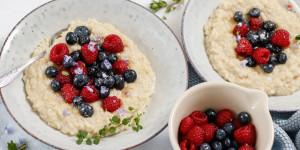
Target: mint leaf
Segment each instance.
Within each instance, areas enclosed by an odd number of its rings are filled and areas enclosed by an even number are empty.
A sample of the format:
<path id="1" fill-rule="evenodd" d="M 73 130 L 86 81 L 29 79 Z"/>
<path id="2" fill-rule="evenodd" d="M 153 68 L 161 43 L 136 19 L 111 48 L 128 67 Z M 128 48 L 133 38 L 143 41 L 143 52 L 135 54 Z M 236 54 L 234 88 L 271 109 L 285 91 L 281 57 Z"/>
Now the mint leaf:
<path id="1" fill-rule="evenodd" d="M 16 150 L 17 148 L 16 144 L 11 140 L 9 144 L 8 142 L 7 145 L 8 150 Z"/>
<path id="2" fill-rule="evenodd" d="M 88 133 L 88 132 L 81 130 L 80 129 L 78 134 L 81 135 L 82 139 L 83 138 L 87 137 Z"/>
<path id="3" fill-rule="evenodd" d="M 300 35 L 299 35 L 295 37 L 295 40 L 300 40 Z"/>
<path id="4" fill-rule="evenodd" d="M 92 145 L 92 141 L 89 137 L 86 141 L 87 146 L 88 145 Z"/>
<path id="5" fill-rule="evenodd" d="M 82 140 L 81 138 L 76 141 L 76 142 L 78 145 L 82 144 L 83 140 L 83 138 Z"/>
<path id="6" fill-rule="evenodd" d="M 95 137 L 93 141 L 93 143 L 97 145 L 98 143 L 99 145 L 100 139 L 99 137 Z"/>
<path id="7" fill-rule="evenodd" d="M 116 132 L 116 128 L 114 127 L 110 127 L 109 130 L 110 133 L 115 133 Z"/>
<path id="8" fill-rule="evenodd" d="M 134 110 L 134 108 L 130 106 L 129 105 L 128 110 L 130 110 L 130 111 Z"/>
<path id="9" fill-rule="evenodd" d="M 163 19 L 166 20 L 167 20 L 166 16 L 163 16 Z"/>
<path id="10" fill-rule="evenodd" d="M 167 14 L 168 13 L 171 12 L 172 8 L 172 6 L 168 6 L 166 9 Z"/>
<path id="11" fill-rule="evenodd" d="M 66 71 L 62 71 L 62 73 L 61 71 L 62 75 L 67 76 L 70 74 Z"/>
<path id="12" fill-rule="evenodd" d="M 112 122 L 116 124 L 120 124 L 120 118 L 119 117 L 115 115 L 115 116 L 112 117 Z"/>

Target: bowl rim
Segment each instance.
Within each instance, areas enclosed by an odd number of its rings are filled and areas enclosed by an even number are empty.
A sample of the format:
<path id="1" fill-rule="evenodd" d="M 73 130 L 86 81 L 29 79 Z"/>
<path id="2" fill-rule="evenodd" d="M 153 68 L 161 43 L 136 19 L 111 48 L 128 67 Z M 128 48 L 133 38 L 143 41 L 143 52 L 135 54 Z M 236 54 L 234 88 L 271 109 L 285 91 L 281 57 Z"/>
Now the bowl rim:
<path id="1" fill-rule="evenodd" d="M 189 78 L 188 64 L 187 62 L 188 60 L 186 52 L 177 36 L 175 34 L 173 30 L 159 17 L 151 11 L 143 6 L 142 5 L 130 0 L 123 0 L 131 3 L 146 10 L 161 21 L 171 32 L 177 41 L 183 54 L 185 62 L 186 70 L 186 77 L 187 83 L 186 81 L 185 92 L 188 88 Z M 9 114 L 17 124 L 20 127 L 28 134 L 37 140 L 51 147 L 58 149 L 64 149 L 59 147 L 40 139 L 30 132 L 20 124 L 10 111 L 5 103 L 1 88 L 0 89 L 0 96 L 5 108 Z M 50 0 L 50 1 L 40 5 L 32 10 L 28 13 L 20 20 L 18 22 L 12 29 L 5 39 L 5 40 L 0 51 L 0 55 L 1 57 L 4 47 L 7 43 L 8 38 L 10 37 L 13 32 L 25 18 L 30 15 L 37 10 L 51 3 L 60 0 Z M 126 148 L 123 149 L 131 149 L 138 146 L 143 144 L 147 142 L 156 136 L 160 133 L 168 126 L 168 122 L 169 118 L 167 118 L 167 123 L 160 128 L 157 132 L 144 141 L 141 142 Z"/>

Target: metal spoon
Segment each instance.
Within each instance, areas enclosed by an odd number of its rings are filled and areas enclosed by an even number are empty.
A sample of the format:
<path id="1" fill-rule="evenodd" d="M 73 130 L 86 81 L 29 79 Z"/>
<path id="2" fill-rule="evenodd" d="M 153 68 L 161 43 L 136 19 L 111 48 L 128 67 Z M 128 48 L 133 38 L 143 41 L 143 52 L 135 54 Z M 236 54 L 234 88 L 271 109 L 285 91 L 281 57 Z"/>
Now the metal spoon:
<path id="1" fill-rule="evenodd" d="M 0 73 L 0 88 L 4 87 L 10 83 L 12 81 L 25 69 L 31 64 L 42 57 L 46 54 L 46 50 L 45 50 L 36 56 L 30 59 L 25 62 L 18 65 L 12 68 Z M 54 40 L 58 38 L 61 34 L 64 31 L 68 29 L 66 28 L 63 29 L 55 33 L 51 38 L 49 45 L 50 47 L 53 44 Z"/>

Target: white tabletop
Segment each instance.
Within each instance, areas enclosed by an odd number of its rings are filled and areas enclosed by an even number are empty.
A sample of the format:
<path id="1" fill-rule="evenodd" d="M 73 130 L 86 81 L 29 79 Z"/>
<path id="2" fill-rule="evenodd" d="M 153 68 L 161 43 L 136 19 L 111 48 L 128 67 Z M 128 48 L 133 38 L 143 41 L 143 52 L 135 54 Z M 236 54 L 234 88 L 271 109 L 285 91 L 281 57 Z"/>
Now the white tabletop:
<path id="1" fill-rule="evenodd" d="M 16 24 L 27 14 L 34 9 L 51 0 L 1 0 L 0 11 L 1 20 L 0 31 L 0 45 L 1 48 L 5 40 L 9 33 Z M 40 142 L 36 140 L 21 129 L 11 117 L 7 112 L 3 104 L 0 100 L 0 149 L 7 149 L 7 142 L 11 140 L 17 142 L 20 137 L 28 142 L 28 149 L 35 149 L 52 150 L 53 148 Z M 158 135 L 149 141 L 133 149 L 145 150 L 160 149 L 166 150 L 172 149 L 171 144 L 169 140 L 168 133 L 168 128 L 166 128 Z M 174 32 L 181 42 L 180 31 L 181 33 L 181 23 L 183 12 L 188 0 L 185 0 L 185 5 L 179 7 L 171 13 L 166 14 L 164 10 L 158 12 L 157 15 L 161 17 L 165 15 L 167 18 L 166 22 Z M 148 9 L 152 0 L 131 0 L 140 4 Z M 5 125 L 10 129 L 11 133 L 7 135 L 4 129 Z M 168 2 L 172 2 L 172 0 L 165 0 Z"/>

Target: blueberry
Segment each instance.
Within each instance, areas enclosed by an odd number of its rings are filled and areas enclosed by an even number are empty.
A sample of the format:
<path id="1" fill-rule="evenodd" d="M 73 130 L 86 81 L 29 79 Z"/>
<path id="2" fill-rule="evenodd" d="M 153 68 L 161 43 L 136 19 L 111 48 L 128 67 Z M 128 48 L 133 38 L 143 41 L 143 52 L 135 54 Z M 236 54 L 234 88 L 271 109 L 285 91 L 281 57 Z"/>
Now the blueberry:
<path id="1" fill-rule="evenodd" d="M 264 21 L 262 25 L 262 28 L 268 30 L 266 31 L 271 31 L 275 30 L 276 26 L 274 22 L 268 21 Z"/>
<path id="2" fill-rule="evenodd" d="M 58 91 L 62 88 L 61 87 L 60 83 L 56 80 L 52 80 L 51 83 L 51 89 L 54 91 Z"/>
<path id="3" fill-rule="evenodd" d="M 251 118 L 249 114 L 250 113 L 244 112 L 240 112 L 237 116 L 238 121 L 242 124 L 245 125 L 246 125 L 250 122 Z"/>
<path id="4" fill-rule="evenodd" d="M 262 66 L 263 70 L 264 71 L 267 73 L 271 73 L 273 70 L 274 66 L 272 64 L 266 63 L 268 64 L 263 64 L 263 68 Z"/>
<path id="5" fill-rule="evenodd" d="M 105 78 L 103 78 L 103 82 L 104 86 L 109 87 L 107 88 L 112 88 L 114 86 L 115 82 L 115 80 L 113 76 L 109 76 Z"/>
<path id="6" fill-rule="evenodd" d="M 270 55 L 269 62 L 268 63 L 272 64 L 274 67 L 278 62 L 277 58 L 272 55 Z"/>
<path id="7" fill-rule="evenodd" d="M 257 8 L 252 8 L 249 13 L 250 18 L 251 17 L 258 18 L 260 15 L 260 10 Z"/>
<path id="8" fill-rule="evenodd" d="M 113 70 L 111 70 L 107 72 L 107 75 L 112 76 L 114 76 L 115 75 Z"/>
<path id="9" fill-rule="evenodd" d="M 63 65 L 64 67 L 69 68 L 73 66 L 74 61 L 72 57 L 70 56 L 65 55 L 63 61 Z"/>
<path id="10" fill-rule="evenodd" d="M 122 90 L 120 89 L 124 88 L 125 84 L 125 81 L 122 75 L 118 75 L 118 74 L 114 76 L 115 82 L 114 87 L 119 90 Z"/>
<path id="11" fill-rule="evenodd" d="M 235 129 L 234 125 L 231 123 L 226 123 L 223 128 L 226 133 L 227 136 L 229 136 L 233 135 L 233 133 Z"/>
<path id="12" fill-rule="evenodd" d="M 271 31 L 270 30 L 269 35 L 270 40 L 271 38 L 275 32 L 275 30 Z"/>
<path id="13" fill-rule="evenodd" d="M 89 44 L 90 43 L 90 39 L 89 36 L 79 36 L 78 39 L 78 43 L 81 47 L 82 46 L 86 44 Z"/>
<path id="14" fill-rule="evenodd" d="M 215 138 L 218 140 L 222 140 L 226 137 L 226 133 L 225 130 L 221 129 L 218 129 L 215 133 Z"/>
<path id="15" fill-rule="evenodd" d="M 58 72 L 58 69 L 56 67 L 52 66 L 48 66 L 45 71 L 46 75 L 49 77 L 53 77 L 53 78 L 57 76 Z"/>
<path id="16" fill-rule="evenodd" d="M 265 29 L 262 29 L 258 30 L 257 34 L 258 36 L 259 44 L 263 46 L 269 43 L 270 41 L 269 35 Z"/>
<path id="17" fill-rule="evenodd" d="M 77 37 L 74 32 L 68 32 L 66 35 L 65 39 L 68 44 L 73 45 L 77 42 Z"/>
<path id="18" fill-rule="evenodd" d="M 104 52 L 102 45 L 98 44 L 95 44 L 96 47 L 98 51 L 98 54 L 100 52 Z"/>
<path id="19" fill-rule="evenodd" d="M 130 69 L 129 69 L 125 71 L 124 74 L 124 78 L 126 82 L 131 83 L 135 81 L 137 77 L 137 75 L 135 71 Z"/>
<path id="20" fill-rule="evenodd" d="M 217 113 L 212 109 L 208 109 L 205 111 L 205 115 L 206 114 L 208 118 L 208 122 L 211 122 L 209 123 L 215 122 L 217 115 Z"/>
<path id="21" fill-rule="evenodd" d="M 242 23 L 248 24 L 247 25 L 249 29 L 251 25 L 250 26 L 250 21 L 248 19 L 244 18 L 242 19 Z"/>
<path id="22" fill-rule="evenodd" d="M 251 67 L 252 67 L 256 66 L 256 62 L 254 58 L 251 56 L 248 57 L 244 59 L 248 60 L 247 61 L 246 66 Z"/>
<path id="23" fill-rule="evenodd" d="M 97 72 L 96 75 L 97 78 L 102 78 L 103 79 L 109 76 L 108 75 L 106 72 L 100 70 L 100 71 Z"/>
<path id="24" fill-rule="evenodd" d="M 211 148 L 209 144 L 207 143 L 202 143 L 198 149 L 199 150 L 211 150 Z"/>
<path id="25" fill-rule="evenodd" d="M 245 36 L 245 37 L 250 43 L 253 47 L 257 45 L 259 41 L 259 36 L 254 33 L 250 32 L 248 32 Z"/>
<path id="26" fill-rule="evenodd" d="M 223 146 L 221 142 L 219 141 L 213 141 L 211 146 L 212 148 L 212 150 L 222 150 L 223 148 Z"/>
<path id="27" fill-rule="evenodd" d="M 234 15 L 234 20 L 237 22 L 241 22 L 243 18 L 243 16 L 242 12 L 238 11 L 236 11 Z"/>
<path id="28" fill-rule="evenodd" d="M 103 79 L 101 78 L 95 78 L 93 82 L 93 86 L 94 85 L 96 89 L 100 90 L 101 88 L 102 85 L 103 87 Z"/>
<path id="29" fill-rule="evenodd" d="M 105 59 L 105 60 L 101 62 L 100 67 L 100 69 L 107 72 L 108 71 L 112 69 L 112 64 L 108 61 L 110 60 Z"/>
<path id="30" fill-rule="evenodd" d="M 278 63 L 281 64 L 285 64 L 287 60 L 287 55 L 285 53 L 281 52 L 280 51 L 277 55 Z"/>
<path id="31" fill-rule="evenodd" d="M 237 150 L 237 149 L 233 147 L 230 147 L 226 150 Z"/>
<path id="32" fill-rule="evenodd" d="M 117 60 L 118 62 L 118 58 L 116 54 L 114 53 L 112 53 L 108 55 L 108 59 L 111 64 L 114 64 Z"/>
<path id="33" fill-rule="evenodd" d="M 240 146 L 236 140 L 234 139 L 230 140 L 232 141 L 232 147 L 238 149 Z"/>
<path id="34" fill-rule="evenodd" d="M 70 55 L 73 59 L 75 62 L 83 60 L 83 58 L 81 54 L 80 50 L 75 50 L 77 51 L 72 51 L 74 52 L 70 53 Z"/>
<path id="35" fill-rule="evenodd" d="M 88 64 L 87 67 L 94 67 L 98 70 L 100 67 L 99 68 L 100 64 L 96 62 L 92 63 L 94 64 Z"/>
<path id="36" fill-rule="evenodd" d="M 272 52 L 274 47 L 274 45 L 270 43 L 269 43 L 264 46 L 264 47 L 269 50 L 271 51 L 269 52 Z"/>
<path id="37" fill-rule="evenodd" d="M 230 138 L 226 137 L 223 142 L 223 145 L 228 148 L 229 147 L 231 146 L 232 142 Z"/>
<path id="38" fill-rule="evenodd" d="M 100 99 L 104 99 L 109 96 L 110 92 L 110 89 L 104 86 L 101 86 L 100 90 L 99 91 L 99 97 Z"/>
<path id="39" fill-rule="evenodd" d="M 81 74 L 77 74 L 76 76 L 75 74 L 73 81 L 73 85 L 77 88 L 81 89 L 86 85 L 88 84 L 88 77 L 85 75 Z"/>
<path id="40" fill-rule="evenodd" d="M 74 98 L 72 103 L 74 104 L 72 105 L 78 108 L 80 108 L 83 103 L 84 105 L 83 101 L 84 102 L 83 98 L 81 96 L 78 96 L 74 97 Z"/>
<path id="41" fill-rule="evenodd" d="M 282 47 L 275 45 L 274 45 L 272 50 L 270 52 L 274 53 L 278 53 L 282 51 Z"/>
<path id="42" fill-rule="evenodd" d="M 95 77 L 97 72 L 97 68 L 94 66 L 91 66 L 87 67 L 88 76 L 91 77 Z"/>
<path id="43" fill-rule="evenodd" d="M 80 109 L 80 112 L 83 117 L 91 117 L 93 115 L 94 111 L 92 106 L 88 104 L 82 104 L 79 109 Z"/>
<path id="44" fill-rule="evenodd" d="M 75 28 L 74 32 L 77 37 L 84 36 L 89 36 L 90 34 L 90 32 L 88 28 L 84 26 L 77 26 L 79 27 Z"/>
<path id="45" fill-rule="evenodd" d="M 102 52 L 99 52 L 97 57 L 97 61 L 100 62 L 105 61 L 103 60 L 108 59 L 108 55 L 107 57 L 106 53 Z"/>

